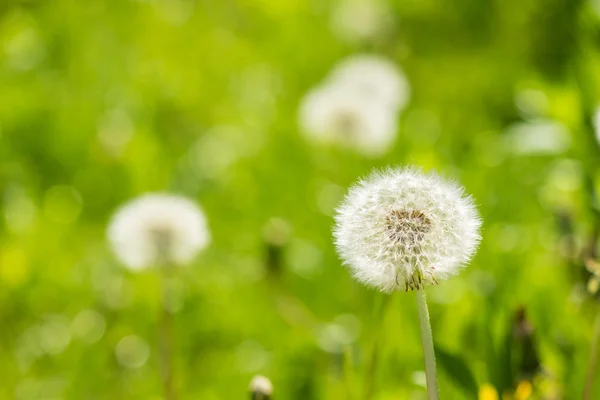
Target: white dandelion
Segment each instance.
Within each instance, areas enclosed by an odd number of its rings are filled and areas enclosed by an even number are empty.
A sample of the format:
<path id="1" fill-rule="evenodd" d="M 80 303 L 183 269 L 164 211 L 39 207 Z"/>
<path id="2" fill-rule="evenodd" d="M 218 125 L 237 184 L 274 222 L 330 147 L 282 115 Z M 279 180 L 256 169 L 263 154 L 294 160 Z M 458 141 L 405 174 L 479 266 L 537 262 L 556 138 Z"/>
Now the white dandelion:
<path id="1" fill-rule="evenodd" d="M 351 189 L 337 211 L 334 235 L 338 252 L 358 280 L 387 293 L 396 290 L 416 290 L 426 371 L 429 400 L 436 400 L 438 396 L 434 347 L 424 289 L 426 285 L 433 284 L 454 274 L 473 256 L 480 240 L 479 232 L 481 221 L 470 197 L 464 195 L 463 188 L 432 173 L 427 174 L 413 167 L 392 169 L 374 173 Z"/>
<path id="2" fill-rule="evenodd" d="M 361 54 L 351 56 L 340 62 L 333 70 L 330 75 L 329 84 L 336 84 L 340 83 L 356 91 L 356 95 L 376 104 L 388 106 L 394 111 L 401 111 L 407 104 L 410 98 L 410 86 L 408 81 L 401 69 L 389 60 L 380 56 L 365 54 Z"/>
<path id="3" fill-rule="evenodd" d="M 396 138 L 398 114 L 406 105 L 410 96 L 410 90 L 408 82 L 399 68 L 386 59 L 372 55 L 357 55 L 348 58 L 340 63 L 332 72 L 323 85 L 319 86 L 308 92 L 301 103 L 299 111 L 299 122 L 302 131 L 308 140 L 321 144 L 330 144 L 352 149 L 368 157 L 379 157 L 391 148 Z"/>
<path id="4" fill-rule="evenodd" d="M 379 156 L 387 151 L 396 138 L 397 129 L 396 116 L 378 103 L 371 102 L 353 92 L 353 88 L 342 86 L 338 84 L 319 87 L 309 92 L 301 104 L 299 117 L 302 131 L 309 140 L 322 144 L 336 145 L 352 149 L 367 156 Z"/>
<path id="5" fill-rule="evenodd" d="M 271 382 L 267 377 L 260 375 L 255 375 L 252 379 L 249 385 L 249 390 L 252 396 L 251 398 L 257 400 L 266 400 L 271 398 L 273 391 L 273 386 Z"/>
<path id="6" fill-rule="evenodd" d="M 432 173 L 426 174 L 415 168 L 399 168 L 375 173 L 352 188 L 337 211 L 334 235 L 338 252 L 358 280 L 386 292 L 419 289 L 455 274 L 474 255 L 480 239 L 479 230 L 481 221 L 470 197 L 464 195 L 463 188 Z"/>
<path id="7" fill-rule="evenodd" d="M 206 247 L 210 241 L 210 236 L 203 211 L 194 203 L 183 197 L 166 194 L 147 194 L 133 200 L 121 207 L 114 215 L 108 229 L 108 238 L 116 255 L 123 264 L 133 270 L 139 270 L 150 267 L 156 264 L 169 264 L 184 265 L 189 263 L 198 252 Z"/>

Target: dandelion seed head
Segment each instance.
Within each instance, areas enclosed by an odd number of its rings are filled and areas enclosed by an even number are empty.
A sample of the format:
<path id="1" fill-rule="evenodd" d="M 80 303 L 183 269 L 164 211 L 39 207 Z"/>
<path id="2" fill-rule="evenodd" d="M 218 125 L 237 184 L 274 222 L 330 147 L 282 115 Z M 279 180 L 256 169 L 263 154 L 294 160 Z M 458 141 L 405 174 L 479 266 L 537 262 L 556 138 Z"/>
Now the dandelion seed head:
<path id="1" fill-rule="evenodd" d="M 308 93 L 301 104 L 299 117 L 302 130 L 308 139 L 321 144 L 333 144 L 352 149 L 368 156 L 378 156 L 388 150 L 395 139 L 397 130 L 396 117 L 385 108 L 371 102 L 362 97 L 350 92 L 353 88 L 342 86 L 334 86 L 326 85 L 317 88 Z"/>
<path id="2" fill-rule="evenodd" d="M 116 212 L 111 221 L 107 232 L 108 238 L 116 255 L 123 264 L 133 270 L 139 270 L 150 267 L 157 263 L 167 263 L 181 265 L 188 264 L 198 252 L 207 246 L 210 241 L 210 236 L 202 210 L 193 202 L 183 197 L 165 194 L 147 194 L 133 200 L 123 206 Z"/>
<path id="3" fill-rule="evenodd" d="M 334 234 L 336 247 L 341 258 L 358 280 L 369 286 L 385 291 L 421 289 L 426 285 L 434 284 L 457 273 L 473 256 L 479 243 L 481 221 L 471 198 L 465 195 L 462 187 L 433 173 L 425 173 L 420 169 L 410 167 L 390 169 L 374 173 L 351 188 L 336 212 Z"/>
<path id="4" fill-rule="evenodd" d="M 252 379 L 249 385 L 249 391 L 254 394 L 255 394 L 257 399 L 263 398 L 267 398 L 272 395 L 273 391 L 273 387 L 271 381 L 267 377 L 260 375 L 255 375 Z"/>
<path id="5" fill-rule="evenodd" d="M 390 149 L 396 137 L 398 113 L 406 104 L 410 95 L 409 85 L 399 68 L 389 61 L 380 57 L 371 55 L 356 55 L 343 60 L 333 71 L 323 84 L 308 92 L 300 104 L 299 121 L 302 131 L 309 140 L 323 144 L 330 144 L 352 149 L 368 157 L 378 157 Z"/>

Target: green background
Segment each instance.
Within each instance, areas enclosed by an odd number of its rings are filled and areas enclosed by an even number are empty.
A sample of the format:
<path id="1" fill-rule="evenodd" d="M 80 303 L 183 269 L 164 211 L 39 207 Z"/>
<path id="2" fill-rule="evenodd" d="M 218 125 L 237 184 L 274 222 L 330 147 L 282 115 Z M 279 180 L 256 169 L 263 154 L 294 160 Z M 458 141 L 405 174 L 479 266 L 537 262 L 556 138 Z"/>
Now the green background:
<path id="1" fill-rule="evenodd" d="M 345 42 L 332 33 L 331 19 L 337 3 L 317 0 L 148 0 L 24 1 L 4 0 L 0 4 L 0 340 L 0 399 L 159 399 L 162 393 L 155 349 L 160 284 L 152 271 L 134 275 L 118 264 L 106 243 L 105 229 L 112 212 L 124 202 L 145 192 L 168 191 L 192 197 L 205 210 L 213 239 L 210 247 L 171 282 L 178 294 L 175 317 L 176 378 L 182 399 L 246 399 L 249 379 L 258 372 L 272 378 L 277 399 L 362 399 L 371 384 L 374 399 L 424 399 L 423 365 L 414 293 L 384 296 L 355 283 L 334 253 L 331 234 L 333 209 L 350 184 L 376 167 L 414 163 L 460 181 L 474 197 L 484 220 L 483 241 L 474 262 L 458 276 L 428 290 L 435 343 L 446 356 L 439 359 L 442 399 L 476 398 L 478 387 L 487 383 L 509 393 L 525 373 L 520 362 L 525 344 L 513 335 L 515 311 L 524 306 L 543 371 L 534 381 L 535 398 L 581 398 L 597 306 L 585 289 L 589 277 L 580 260 L 594 256 L 599 223 L 596 199 L 600 160 L 591 122 L 599 91 L 600 20 L 591 3 L 579 0 L 405 0 L 386 3 L 391 27 L 374 39 Z M 297 109 L 304 93 L 322 81 L 337 61 L 357 53 L 374 53 L 395 61 L 405 72 L 413 89 L 410 104 L 401 116 L 396 146 L 384 157 L 372 160 L 346 150 L 318 148 L 305 141 L 297 126 Z M 569 130 L 570 146 L 558 154 L 515 154 L 506 128 L 533 116 L 557 120 Z M 130 335 L 141 337 L 150 347 L 149 359 L 139 368 L 126 368 L 114 354 L 120 339 Z M 357 340 L 337 349 L 324 346 L 324 335 L 341 314 L 360 325 Z M 273 217 L 285 220 L 291 230 L 284 247 L 275 249 L 264 241 L 264 228 Z M 96 319 L 86 323 L 80 312 L 93 309 Z M 376 339 L 379 349 L 373 363 L 372 350 Z"/>

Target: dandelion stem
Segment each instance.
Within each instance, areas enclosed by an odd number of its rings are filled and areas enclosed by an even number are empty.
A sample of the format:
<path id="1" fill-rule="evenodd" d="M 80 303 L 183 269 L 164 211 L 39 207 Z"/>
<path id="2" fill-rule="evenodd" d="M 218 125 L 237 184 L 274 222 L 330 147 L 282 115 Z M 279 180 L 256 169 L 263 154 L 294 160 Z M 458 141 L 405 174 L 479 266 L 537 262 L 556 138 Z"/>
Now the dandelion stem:
<path id="1" fill-rule="evenodd" d="M 583 397 L 584 400 L 588 400 L 592 399 L 592 395 L 594 383 L 594 378 L 596 377 L 596 373 L 598 361 L 598 357 L 600 336 L 600 308 L 596 314 L 593 331 L 590 353 L 590 358 L 589 360 L 585 386 Z"/>
<path id="2" fill-rule="evenodd" d="M 161 270 L 160 280 L 162 295 L 159 309 L 158 328 L 159 354 L 159 359 L 162 383 L 165 400 L 176 400 L 177 398 L 174 382 L 173 349 L 173 316 L 168 308 L 169 296 L 169 292 L 167 287 L 168 267 L 162 267 Z"/>
<path id="3" fill-rule="evenodd" d="M 424 289 L 415 290 L 416 294 L 419 314 L 420 326 L 425 365 L 427 388 L 429 400 L 438 400 L 438 388 L 436 372 L 435 357 L 432 333 L 425 292 Z"/>

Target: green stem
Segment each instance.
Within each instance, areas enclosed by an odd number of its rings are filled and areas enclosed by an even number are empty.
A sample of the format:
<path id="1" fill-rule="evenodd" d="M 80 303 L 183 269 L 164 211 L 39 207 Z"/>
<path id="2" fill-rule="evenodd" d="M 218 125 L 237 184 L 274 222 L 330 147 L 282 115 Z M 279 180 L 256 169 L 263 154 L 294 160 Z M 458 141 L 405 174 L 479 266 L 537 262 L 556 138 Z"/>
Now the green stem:
<path id="1" fill-rule="evenodd" d="M 594 379 L 596 375 L 597 366 L 598 362 L 598 348 L 600 337 L 600 311 L 599 309 L 596 315 L 594 324 L 592 340 L 590 352 L 590 360 L 589 360 L 585 386 L 583 397 L 584 400 L 588 400 L 592 399 L 592 395 L 594 383 Z"/>
<path id="2" fill-rule="evenodd" d="M 435 356 L 432 333 L 425 292 L 424 289 L 417 289 L 416 294 L 419 314 L 420 326 L 425 365 L 427 388 L 429 400 L 437 400 L 439 395 L 438 390 L 437 378 L 436 373 Z"/>
<path id="3" fill-rule="evenodd" d="M 160 281 L 162 292 L 161 301 L 159 309 L 158 333 L 159 339 L 159 359 L 163 389 L 165 400 L 176 400 L 177 396 L 174 383 L 173 348 L 173 317 L 168 307 L 169 295 L 167 286 L 168 274 L 168 267 L 161 268 Z"/>

